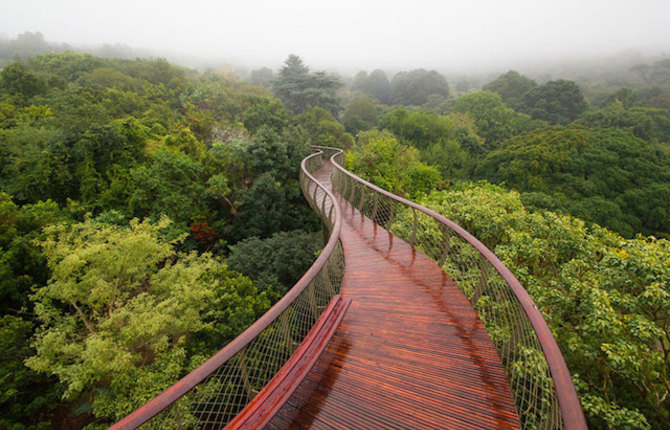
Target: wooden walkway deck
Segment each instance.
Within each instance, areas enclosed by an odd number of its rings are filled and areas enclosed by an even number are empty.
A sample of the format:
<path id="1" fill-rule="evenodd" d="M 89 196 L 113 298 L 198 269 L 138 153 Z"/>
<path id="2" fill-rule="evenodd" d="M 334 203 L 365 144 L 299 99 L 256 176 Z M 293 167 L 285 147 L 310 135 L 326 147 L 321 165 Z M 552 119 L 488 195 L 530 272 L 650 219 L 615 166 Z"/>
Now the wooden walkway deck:
<path id="1" fill-rule="evenodd" d="M 306 378 L 267 427 L 275 429 L 299 428 L 378 429 L 517 429 L 519 425 L 512 396 L 502 363 L 485 329 L 467 300 L 450 278 L 432 261 L 361 214 L 340 197 L 344 220 L 341 236 L 346 264 L 341 294 L 353 298 L 353 303 L 330 343 Z M 327 163 L 315 176 L 324 184 L 330 184 L 331 165 Z"/>

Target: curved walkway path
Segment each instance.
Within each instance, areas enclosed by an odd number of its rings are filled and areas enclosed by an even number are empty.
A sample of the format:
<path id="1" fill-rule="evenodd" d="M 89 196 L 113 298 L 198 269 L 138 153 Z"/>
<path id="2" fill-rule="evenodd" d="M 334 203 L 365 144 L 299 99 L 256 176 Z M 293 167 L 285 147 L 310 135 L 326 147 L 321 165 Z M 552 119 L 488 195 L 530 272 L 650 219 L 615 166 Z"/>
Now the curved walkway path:
<path id="1" fill-rule="evenodd" d="M 435 429 L 440 428 L 467 429 L 518 429 L 519 425 L 512 396 L 502 363 L 483 325 L 467 300 L 450 278 L 430 259 L 362 215 L 336 193 L 344 216 L 341 238 L 346 262 L 341 294 L 353 298 L 353 302 L 332 340 L 306 378 L 267 427 L 276 429 L 301 428 Z M 330 187 L 331 163 L 325 162 L 324 167 L 315 174 L 318 180 Z"/>

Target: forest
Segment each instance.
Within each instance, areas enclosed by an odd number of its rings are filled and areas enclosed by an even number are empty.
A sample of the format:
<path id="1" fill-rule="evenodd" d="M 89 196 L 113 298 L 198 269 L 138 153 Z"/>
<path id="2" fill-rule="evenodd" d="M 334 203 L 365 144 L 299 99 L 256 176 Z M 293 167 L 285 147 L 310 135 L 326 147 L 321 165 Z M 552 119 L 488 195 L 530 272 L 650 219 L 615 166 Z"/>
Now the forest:
<path id="1" fill-rule="evenodd" d="M 511 70 L 478 87 L 454 85 L 436 70 L 415 69 L 389 74 L 382 70 L 362 71 L 347 82 L 330 73 L 312 70 L 297 55 L 289 55 L 280 71 L 254 69 L 245 81 L 217 70 L 201 71 L 175 66 L 162 59 L 117 59 L 67 51 L 27 55 L 18 61 L 6 61 L 0 73 L 0 403 L 0 429 L 105 428 L 167 388 L 226 344 L 270 308 L 307 270 L 323 245 L 319 222 L 301 195 L 298 179 L 300 161 L 317 145 L 345 148 L 346 168 L 376 184 L 445 215 L 478 237 L 514 272 L 536 302 L 561 346 L 591 428 L 664 428 L 670 417 L 670 58 L 630 70 L 628 86 L 610 82 L 582 83 L 566 79 L 540 81 Z"/>

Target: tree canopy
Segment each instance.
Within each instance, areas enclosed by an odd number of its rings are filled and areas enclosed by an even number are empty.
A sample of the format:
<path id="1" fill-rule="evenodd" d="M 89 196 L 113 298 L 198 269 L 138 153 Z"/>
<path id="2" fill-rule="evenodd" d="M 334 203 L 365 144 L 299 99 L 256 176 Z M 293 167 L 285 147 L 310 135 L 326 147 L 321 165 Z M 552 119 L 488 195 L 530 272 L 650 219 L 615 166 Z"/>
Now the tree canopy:
<path id="1" fill-rule="evenodd" d="M 537 86 L 537 83 L 533 80 L 520 74 L 519 72 L 513 70 L 501 75 L 495 80 L 488 83 L 483 86 L 483 90 L 487 90 L 492 91 L 500 95 L 502 101 L 508 106 L 517 111 L 523 108 L 523 96 L 529 91 Z"/>
<path id="2" fill-rule="evenodd" d="M 317 231 L 318 220 L 302 198 L 298 181 L 299 161 L 310 152 L 306 133 L 277 98 L 263 88 L 229 80 L 217 72 L 201 73 L 172 66 L 164 60 L 109 60 L 73 52 L 48 54 L 6 66 L 0 74 L 0 330 L 2 337 L 0 428 L 64 428 L 101 427 L 131 411 L 177 379 L 254 321 L 278 296 L 259 291 L 252 280 L 228 269 L 222 262 L 232 245 L 252 235 L 263 239 L 285 230 Z M 344 127 L 327 114 L 315 121 L 304 121 L 304 127 L 320 127 L 325 140 L 338 130 L 345 139 Z"/>
<path id="3" fill-rule="evenodd" d="M 285 106 L 295 114 L 301 114 L 311 107 L 318 106 L 327 110 L 333 115 L 337 117 L 341 109 L 337 91 L 342 85 L 338 79 L 323 72 L 315 72 L 311 73 L 298 56 L 290 54 L 272 85 L 273 90 Z"/>
<path id="4" fill-rule="evenodd" d="M 369 75 L 364 71 L 359 72 L 355 77 L 354 81 L 351 87 L 352 91 L 359 91 L 375 98 L 380 102 L 384 104 L 391 104 L 391 84 L 383 70 L 375 69 Z"/>
<path id="5" fill-rule="evenodd" d="M 391 100 L 393 104 L 409 106 L 422 106 L 429 102 L 431 96 L 437 96 L 441 101 L 449 97 L 449 87 L 445 78 L 435 70 L 428 71 L 424 69 L 417 69 L 406 72 L 400 72 L 393 76 L 391 83 Z"/>
<path id="6" fill-rule="evenodd" d="M 103 226 L 91 220 L 70 226 L 62 224 L 49 227 L 41 244 L 52 276 L 47 285 L 37 289 L 34 295 L 36 315 L 41 325 L 33 341 L 36 353 L 25 362 L 35 371 L 56 375 L 65 388 L 64 399 L 88 399 L 98 420 L 105 418 L 118 420 L 175 382 L 182 373 L 199 363 L 207 349 L 215 351 L 252 322 L 267 309 L 269 301 L 256 293 L 251 281 L 227 270 L 225 265 L 209 254 L 183 253 L 174 248 L 185 238 L 168 239 L 164 233 L 170 222 L 165 218 L 158 222 L 132 220 L 128 227 Z M 201 349 L 197 355 L 189 354 L 190 344 L 203 340 L 207 348 Z"/>
<path id="7" fill-rule="evenodd" d="M 490 154 L 478 169 L 478 176 L 498 182 L 502 182 L 520 191 L 529 193 L 527 202 L 537 207 L 545 207 L 549 209 L 567 208 L 567 212 L 608 227 L 628 237 L 637 232 L 661 235 L 670 231 L 670 162 L 668 156 L 643 141 L 624 131 L 570 127 L 553 127 L 520 135 L 512 139 L 501 149 Z"/>
<path id="8" fill-rule="evenodd" d="M 530 115 L 533 118 L 547 121 L 553 124 L 568 124 L 573 121 L 589 107 L 584 97 L 582 90 L 572 81 L 562 80 L 550 81 L 545 84 L 531 88 L 523 96 L 519 110 Z"/>

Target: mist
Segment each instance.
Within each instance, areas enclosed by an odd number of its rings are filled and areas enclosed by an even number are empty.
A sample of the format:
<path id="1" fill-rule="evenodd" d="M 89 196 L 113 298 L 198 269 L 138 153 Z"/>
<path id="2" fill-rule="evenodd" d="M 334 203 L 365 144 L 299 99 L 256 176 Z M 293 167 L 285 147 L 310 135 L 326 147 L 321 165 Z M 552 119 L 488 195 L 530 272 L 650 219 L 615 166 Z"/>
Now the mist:
<path id="1" fill-rule="evenodd" d="M 187 2 L 164 1 L 4 0 L 0 8 L 0 34 L 11 38 L 26 31 L 41 32 L 51 42 L 90 46 L 106 44 L 121 44 L 193 67 L 214 67 L 226 64 L 247 68 L 265 66 L 277 69 L 289 53 L 300 55 L 312 67 L 352 74 L 359 70 L 380 68 L 392 71 L 422 67 L 436 69 L 449 73 L 479 72 L 528 67 L 538 64 L 565 61 L 588 61 L 627 52 L 633 57 L 637 55 L 659 55 L 670 52 L 670 2 L 663 0 L 624 1 L 620 0 L 511 0 L 504 2 L 494 0 L 450 1 L 421 0 L 381 1 L 340 0 L 336 2 L 251 0 L 242 2 L 196 0 Z"/>

